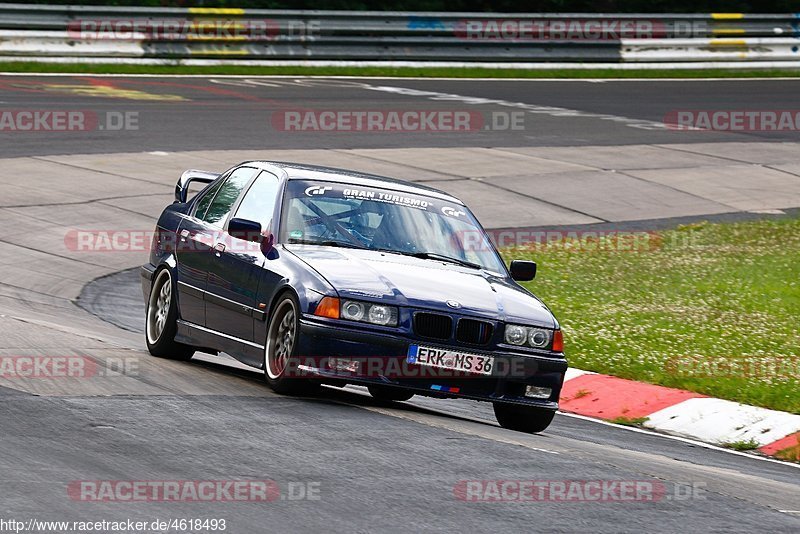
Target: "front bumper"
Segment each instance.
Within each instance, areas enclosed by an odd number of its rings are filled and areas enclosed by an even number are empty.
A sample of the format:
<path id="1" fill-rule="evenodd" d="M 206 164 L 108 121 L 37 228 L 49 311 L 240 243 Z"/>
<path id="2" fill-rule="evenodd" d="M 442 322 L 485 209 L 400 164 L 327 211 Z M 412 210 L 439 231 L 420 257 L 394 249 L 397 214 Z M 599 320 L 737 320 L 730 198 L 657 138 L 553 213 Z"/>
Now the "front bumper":
<path id="1" fill-rule="evenodd" d="M 499 350 L 489 351 L 408 338 L 399 335 L 319 321 L 305 317 L 300 320 L 301 333 L 299 337 L 298 363 L 305 374 L 317 377 L 326 382 L 397 387 L 422 395 L 436 397 L 465 398 L 483 401 L 530 405 L 556 410 L 568 363 L 562 355 L 525 355 Z M 413 344 L 455 350 L 494 357 L 495 365 L 490 376 L 470 373 L 449 371 L 406 362 L 409 346 Z M 551 389 L 549 398 L 526 397 L 525 392 L 528 385 Z M 352 368 L 335 367 L 332 360 L 352 362 Z"/>

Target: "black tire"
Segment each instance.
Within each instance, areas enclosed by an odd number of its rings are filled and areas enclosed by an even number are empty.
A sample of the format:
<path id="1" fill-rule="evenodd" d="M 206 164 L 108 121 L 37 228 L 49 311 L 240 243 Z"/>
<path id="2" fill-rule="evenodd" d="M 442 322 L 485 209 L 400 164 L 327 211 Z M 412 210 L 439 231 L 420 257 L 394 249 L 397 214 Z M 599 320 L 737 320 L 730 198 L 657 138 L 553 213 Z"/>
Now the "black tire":
<path id="1" fill-rule="evenodd" d="M 500 403 L 494 403 L 494 412 L 497 420 L 502 427 L 508 429 L 528 433 L 536 433 L 544 431 L 551 423 L 555 415 L 555 411 L 531 406 Z"/>
<path id="2" fill-rule="evenodd" d="M 400 402 L 410 400 L 414 395 L 414 393 L 397 387 L 384 386 L 378 385 L 370 385 L 368 388 L 369 392 L 373 398 L 383 401 L 393 401 Z"/>
<path id="3" fill-rule="evenodd" d="M 264 356 L 264 374 L 266 382 L 276 393 L 290 395 L 311 395 L 319 389 L 320 383 L 305 376 L 298 376 L 297 361 L 298 340 L 300 329 L 299 321 L 300 313 L 300 305 L 294 294 L 290 292 L 285 292 L 277 299 L 268 323 L 266 337 Z"/>
<path id="4" fill-rule="evenodd" d="M 169 269 L 165 268 L 156 272 L 152 285 L 146 308 L 146 317 L 145 334 L 148 350 L 152 356 L 184 361 L 191 359 L 195 351 L 193 347 L 179 343 L 174 340 L 177 330 L 177 303 L 175 297 L 175 287 Z"/>

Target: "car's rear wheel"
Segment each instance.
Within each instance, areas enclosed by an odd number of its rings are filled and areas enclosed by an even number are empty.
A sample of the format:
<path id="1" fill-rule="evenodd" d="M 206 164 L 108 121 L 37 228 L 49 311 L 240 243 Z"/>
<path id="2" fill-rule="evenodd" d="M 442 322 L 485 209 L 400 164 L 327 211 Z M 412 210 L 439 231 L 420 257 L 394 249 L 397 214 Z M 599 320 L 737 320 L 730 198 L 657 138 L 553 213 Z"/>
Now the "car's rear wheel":
<path id="1" fill-rule="evenodd" d="M 274 307 L 267 330 L 264 362 L 265 378 L 269 386 L 277 393 L 295 395 L 312 393 L 319 387 L 319 383 L 304 376 L 300 376 L 297 361 L 300 309 L 298 299 L 291 293 L 287 292 L 280 297 Z"/>
<path id="2" fill-rule="evenodd" d="M 494 410 L 496 418 L 502 427 L 508 429 L 528 433 L 535 433 L 544 431 L 550 424 L 555 416 L 555 411 L 533 406 L 519 405 L 500 403 L 494 403 Z"/>
<path id="3" fill-rule="evenodd" d="M 414 393 L 400 388 L 394 387 L 376 385 L 368 386 L 369 392 L 373 398 L 383 401 L 395 401 L 400 402 L 410 400 L 414 395 Z"/>
<path id="4" fill-rule="evenodd" d="M 195 351 L 193 347 L 176 342 L 174 338 L 177 331 L 177 303 L 174 297 L 174 287 L 170 271 L 165 268 L 157 272 L 152 286 L 146 309 L 146 339 L 149 352 L 154 356 L 179 360 L 190 360 Z"/>

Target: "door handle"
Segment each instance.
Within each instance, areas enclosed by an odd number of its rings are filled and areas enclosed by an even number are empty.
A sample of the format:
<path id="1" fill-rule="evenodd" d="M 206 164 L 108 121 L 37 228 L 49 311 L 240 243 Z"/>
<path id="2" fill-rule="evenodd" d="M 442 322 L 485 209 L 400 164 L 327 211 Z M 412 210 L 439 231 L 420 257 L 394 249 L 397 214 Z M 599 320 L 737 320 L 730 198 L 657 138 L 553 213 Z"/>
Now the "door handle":
<path id="1" fill-rule="evenodd" d="M 187 239 L 190 234 L 190 232 L 186 229 L 184 229 L 180 231 L 180 239 L 182 242 L 186 242 Z"/>
<path id="2" fill-rule="evenodd" d="M 225 248 L 225 244 L 221 243 L 217 243 L 213 248 L 216 257 L 220 257 L 222 252 L 224 252 L 226 247 Z"/>

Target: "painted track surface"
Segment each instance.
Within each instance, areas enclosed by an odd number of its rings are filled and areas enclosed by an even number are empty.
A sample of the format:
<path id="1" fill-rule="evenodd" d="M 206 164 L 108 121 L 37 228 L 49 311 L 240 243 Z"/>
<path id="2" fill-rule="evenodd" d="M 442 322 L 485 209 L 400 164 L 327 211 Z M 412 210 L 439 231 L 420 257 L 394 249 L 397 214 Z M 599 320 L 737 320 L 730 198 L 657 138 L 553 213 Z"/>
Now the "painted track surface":
<path id="1" fill-rule="evenodd" d="M 543 435 L 526 436 L 497 428 L 486 405 L 468 402 L 416 400 L 398 405 L 382 405 L 355 391 L 328 390 L 316 399 L 294 399 L 273 395 L 254 373 L 214 357 L 183 364 L 151 358 L 144 352 L 142 334 L 118 328 L 76 307 L 75 300 L 89 281 L 136 266 L 144 261 L 141 252 L 80 252 L 65 247 L 64 234 L 74 228 L 151 229 L 154 215 L 170 200 L 177 169 L 198 161 L 223 169 L 243 152 L 195 153 L 154 156 L 134 154 L 143 150 L 198 149 L 214 140 L 209 125 L 221 123 L 213 106 L 195 106 L 193 125 L 172 131 L 168 114 L 161 118 L 172 139 L 159 140 L 158 127 L 140 131 L 141 140 L 106 132 L 64 139 L 67 135 L 9 137 L 2 145 L 2 156 L 98 152 L 134 153 L 91 157 L 3 159 L 1 221 L 10 231 L 0 239 L 3 275 L 0 285 L 0 356 L 77 355 L 95 364 L 100 373 L 55 380 L 0 377 L 0 437 L 4 511 L 16 518 L 87 520 L 170 517 L 226 517 L 230 533 L 275 530 L 443 531 L 466 527 L 481 532 L 530 529 L 557 532 L 637 531 L 672 532 L 694 530 L 795 532 L 800 526 L 798 468 L 561 415 Z M 84 480 L 194 480 L 273 479 L 284 489 L 289 482 L 319 482 L 321 499 L 260 503 L 111 503 L 74 501 L 67 492 L 70 482 Z M 452 490 L 461 480 L 643 480 L 702 489 L 694 498 L 628 503 L 589 502 L 474 503 L 458 500 Z M 734 136 L 752 151 L 717 140 L 718 152 L 734 150 L 741 158 L 794 148 L 787 144 L 768 145 L 746 136 Z M 57 105 L 139 109 L 134 101 L 72 96 Z M 588 119 L 582 135 L 606 130 L 603 140 L 616 140 L 605 119 Z M 329 148 L 322 136 L 313 141 L 288 135 L 294 148 Z M 409 139 L 381 138 L 383 144 L 428 146 L 443 140 Z M 601 85 L 581 84 L 587 101 L 603 100 Z M 573 147 L 577 129 L 572 125 L 555 144 Z M 473 146 L 537 146 L 531 141 L 512 143 L 503 144 L 476 139 Z M 586 222 L 570 203 L 563 224 Z M 464 152 L 448 153 L 440 166 L 425 172 L 440 173 L 443 166 L 464 156 Z M 604 220 L 637 219 L 621 207 Z M 707 202 L 733 201 L 716 197 L 722 190 L 712 187 L 703 197 Z M 777 207 L 785 195 L 764 196 L 765 206 Z M 261 137 L 251 148 L 275 148 Z M 399 166 L 405 152 L 392 152 L 393 164 Z M 767 171 L 751 162 L 754 177 Z M 31 100 L 3 106 L 32 107 Z M 0 101 L 10 101 L 15 93 L 2 92 Z M 243 114 L 238 120 L 246 131 L 250 122 Z M 132 287 L 112 278 L 111 287 Z M 454 91 L 443 81 L 437 92 Z M 342 161 L 354 155 L 331 152 Z M 774 101 L 785 92 L 778 82 Z M 563 157 L 577 159 L 580 148 Z M 349 137 L 350 149 L 362 142 Z M 791 194 L 794 181 L 783 184 Z M 227 134 L 216 138 L 228 144 Z"/>

